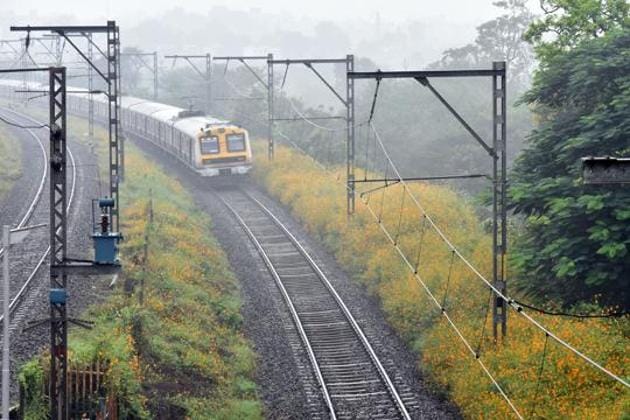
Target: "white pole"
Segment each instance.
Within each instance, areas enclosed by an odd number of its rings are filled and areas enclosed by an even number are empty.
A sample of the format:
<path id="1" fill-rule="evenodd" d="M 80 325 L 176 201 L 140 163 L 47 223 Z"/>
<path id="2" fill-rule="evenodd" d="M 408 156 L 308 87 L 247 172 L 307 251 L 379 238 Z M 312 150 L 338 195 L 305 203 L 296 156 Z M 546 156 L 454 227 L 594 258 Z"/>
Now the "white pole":
<path id="1" fill-rule="evenodd" d="M 2 420 L 9 420 L 9 392 L 10 388 L 9 383 L 10 379 L 9 340 L 9 298 L 9 258 L 10 236 L 10 229 L 8 225 L 3 225 L 4 256 L 3 279 L 3 343 L 2 366 Z"/>

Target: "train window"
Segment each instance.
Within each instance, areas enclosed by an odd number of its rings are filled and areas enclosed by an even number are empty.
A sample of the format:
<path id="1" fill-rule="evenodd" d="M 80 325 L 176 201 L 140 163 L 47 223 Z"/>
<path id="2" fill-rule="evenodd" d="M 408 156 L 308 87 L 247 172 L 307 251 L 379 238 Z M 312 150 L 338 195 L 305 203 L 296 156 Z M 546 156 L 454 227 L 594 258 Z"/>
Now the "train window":
<path id="1" fill-rule="evenodd" d="M 217 136 L 211 136 L 209 137 L 205 137 L 200 139 L 201 149 L 201 154 L 214 154 L 219 153 L 219 144 Z"/>
<path id="2" fill-rule="evenodd" d="M 244 134 L 228 134 L 227 137 L 227 141 L 228 151 L 233 152 L 245 151 L 245 139 Z"/>

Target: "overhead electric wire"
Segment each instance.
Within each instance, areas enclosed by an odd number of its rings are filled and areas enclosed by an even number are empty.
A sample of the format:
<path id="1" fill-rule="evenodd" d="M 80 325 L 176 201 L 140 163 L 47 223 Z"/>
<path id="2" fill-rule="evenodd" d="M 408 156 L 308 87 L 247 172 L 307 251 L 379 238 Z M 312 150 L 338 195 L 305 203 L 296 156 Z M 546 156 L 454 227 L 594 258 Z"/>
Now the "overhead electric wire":
<path id="1" fill-rule="evenodd" d="M 323 126 L 311 120 L 299 110 L 293 101 L 285 94 L 285 99 L 289 104 L 294 112 L 299 116 L 299 118 L 305 121 L 309 124 L 316 128 L 328 131 L 336 132 L 337 131 L 342 131 L 347 130 L 348 127 L 345 126 L 340 128 L 334 128 Z M 367 122 L 362 122 L 354 125 L 355 128 L 360 127 L 367 124 Z M 279 89 L 279 93 L 286 93 L 284 86 L 284 79 L 280 91 Z M 286 74 L 285 77 L 286 80 Z"/>
<path id="2" fill-rule="evenodd" d="M 243 99 L 248 99 L 253 100 L 253 98 L 243 93 L 232 83 L 225 76 L 221 79 L 226 83 L 227 86 L 233 90 L 236 95 Z"/>
<path id="3" fill-rule="evenodd" d="M 50 127 L 46 124 L 36 126 L 32 126 L 22 125 L 8 120 L 1 116 L 0 117 L 0 121 L 4 122 L 6 124 L 17 128 L 26 129 L 34 129 L 47 128 Z"/>
<path id="4" fill-rule="evenodd" d="M 507 403 L 518 418 L 523 420 L 523 417 L 498 382 L 494 377 L 481 359 L 479 353 L 475 351 L 454 322 L 425 283 L 420 277 L 416 269 L 414 269 L 398 245 L 393 240 L 391 236 L 369 204 L 369 197 L 364 197 L 363 201 L 367 209 L 378 222 L 379 226 L 389 240 L 393 245 L 403 260 L 413 272 L 415 277 L 424 289 L 428 296 L 432 299 L 448 322 L 467 348 L 475 358 L 484 372 Z M 332 172 L 311 156 L 294 142 L 289 139 L 288 137 L 284 136 L 288 141 L 328 173 L 332 174 Z M 348 189 L 348 185 L 343 185 Z M 425 218 L 428 216 L 425 214 Z"/>
<path id="5" fill-rule="evenodd" d="M 601 318 L 608 318 L 621 317 L 630 315 L 628 311 L 614 312 L 607 314 L 584 314 L 574 313 L 559 311 L 554 311 L 548 310 L 531 305 L 515 299 L 514 300 L 515 303 L 521 306 L 546 315 L 553 316 L 558 316 L 574 318 L 580 319 Z"/>
<path id="6" fill-rule="evenodd" d="M 495 295 L 503 299 L 510 307 L 527 320 L 538 329 L 547 334 L 562 346 L 566 348 L 584 360 L 589 364 L 604 373 L 611 378 L 625 386 L 630 388 L 630 384 L 624 379 L 607 369 L 597 362 L 564 340 L 559 337 L 523 310 L 523 306 L 519 305 L 515 300 L 503 293 L 498 289 L 487 279 L 479 271 L 451 242 L 433 220 L 426 212 L 424 208 L 413 194 L 409 190 L 406 183 L 400 174 L 390 157 L 379 134 L 374 125 L 370 123 L 376 138 L 382 150 L 404 188 L 408 191 L 411 199 L 416 205 L 426 216 L 429 223 L 447 246 L 454 251 L 457 255 L 483 283 L 493 291 Z"/>
<path id="7" fill-rule="evenodd" d="M 300 111 L 295 105 L 293 101 L 289 97 L 285 97 L 286 100 L 290 105 L 293 111 L 303 120 L 310 125 L 316 128 L 332 132 L 343 131 L 347 130 L 347 127 L 333 128 L 322 126 L 311 120 Z M 354 126 L 359 127 L 367 123 L 360 123 Z"/>
<path id="8" fill-rule="evenodd" d="M 481 358 L 479 354 L 472 346 L 468 340 L 463 334 L 460 329 L 455 323 L 445 308 L 440 303 L 434 294 L 415 269 L 399 246 L 395 242 L 387 229 L 379 219 L 376 213 L 369 204 L 364 202 L 368 210 L 377 221 L 377 223 L 387 238 L 392 244 L 402 259 L 412 272 L 415 278 L 426 293 L 436 306 L 468 350 L 478 363 L 486 375 L 490 380 L 512 410 L 519 419 L 524 419 L 519 411 L 490 371 Z"/>
<path id="9" fill-rule="evenodd" d="M 478 363 L 485 374 L 518 418 L 524 418 L 481 358 L 481 346 L 484 339 L 490 304 L 487 305 L 481 335 L 476 349 L 475 350 L 445 309 L 447 289 L 444 296 L 442 305 L 419 275 L 418 270 L 421 260 L 422 244 L 425 231 L 425 223 L 429 224 L 451 251 L 451 260 L 453 264 L 456 255 L 489 289 L 491 301 L 494 294 L 504 299 L 510 307 L 523 316 L 527 321 L 545 334 L 546 340 L 551 337 L 563 347 L 572 352 L 592 366 L 616 381 L 627 387 L 629 386 L 627 382 L 557 336 L 523 310 L 524 305 L 502 293 L 495 287 L 473 266 L 449 240 L 410 191 L 405 181 L 391 159 L 377 130 L 372 121 L 368 121 L 369 128 L 374 132 L 374 136 L 383 151 L 386 160 L 392 167 L 397 177 L 394 183 L 401 183 L 404 191 L 408 193 L 413 202 L 421 210 L 423 219 L 420 243 L 415 267 L 408 259 L 392 236 L 369 204 L 369 195 L 361 194 L 362 201 L 375 219 L 388 240 L 393 244 L 402 259 L 430 298 L 438 308 L 456 334 Z M 293 146 L 327 172 L 333 174 L 331 170 L 326 167 L 283 133 L 279 134 Z M 318 128 L 326 128 L 312 123 Z M 544 367 L 544 358 L 540 365 Z M 345 189 L 349 189 L 348 185 L 344 184 Z M 389 165 L 385 168 L 389 170 Z"/>

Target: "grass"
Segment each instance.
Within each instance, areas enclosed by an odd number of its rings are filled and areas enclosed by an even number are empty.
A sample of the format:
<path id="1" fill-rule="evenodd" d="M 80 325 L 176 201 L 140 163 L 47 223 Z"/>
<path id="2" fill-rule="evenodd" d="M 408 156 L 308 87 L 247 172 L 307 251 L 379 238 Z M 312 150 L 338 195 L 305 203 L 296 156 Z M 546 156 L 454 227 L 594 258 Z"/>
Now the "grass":
<path id="1" fill-rule="evenodd" d="M 16 180 L 18 180 L 22 173 L 21 160 L 21 148 L 16 138 L 8 133 L 4 128 L 0 128 L 0 156 L 3 156 L 0 160 L 0 201 L 10 191 Z"/>
<path id="2" fill-rule="evenodd" d="M 346 216 L 346 201 L 344 184 L 335 180 L 344 180 L 345 167 L 333 168 L 333 176 L 314 164 L 310 158 L 284 147 L 278 147 L 273 163 L 263 158 L 256 160 L 253 177 L 293 211 L 311 233 L 328 247 L 348 273 L 378 298 L 388 321 L 416 354 L 418 364 L 441 390 L 445 390 L 467 418 L 512 418 L 511 410 L 420 284 L 385 237 L 362 201 L 357 198 L 357 212 L 350 220 Z M 508 340 L 502 345 L 493 344 L 489 314 L 489 292 L 461 261 L 451 258 L 451 251 L 432 230 L 422 230 L 422 214 L 407 200 L 401 210 L 401 186 L 395 185 L 371 195 L 369 204 L 381 217 L 381 223 L 395 234 L 398 246 L 413 263 L 419 255 L 418 274 L 478 353 L 524 417 L 554 419 L 577 418 L 617 419 L 630 417 L 630 392 L 551 340 L 545 346 L 545 335 L 511 310 L 508 320 Z M 415 183 L 409 188 L 461 252 L 488 278 L 491 271 L 491 242 L 472 206 L 447 187 Z M 613 372 L 628 379 L 630 364 L 630 325 L 628 318 L 580 320 L 534 315 L 539 321 Z M 264 156 L 264 145 L 256 144 L 257 156 Z"/>
<path id="3" fill-rule="evenodd" d="M 207 215 L 194 206 L 190 193 L 128 143 L 126 179 L 121 188 L 124 206 L 121 210 L 121 229 L 125 237 L 121 250 L 125 278 L 134 288 L 131 294 L 122 293 L 122 286 L 104 303 L 91 307 L 83 317 L 97 322 L 93 330 L 71 330 L 69 349 L 71 363 L 80 365 L 97 359 L 109 361 L 108 385 L 117 392 L 122 418 L 149 418 L 157 413 L 174 412 L 194 419 L 262 418 L 262 408 L 254 381 L 255 355 L 242 333 L 241 301 L 238 283 L 231 271 L 225 255 L 211 233 L 211 221 Z M 46 368 L 46 356 L 25 365 L 20 380 L 36 395 L 38 366 Z M 106 147 L 103 130 L 98 129 L 97 151 L 101 157 Z M 31 399 L 33 413 L 37 413 L 42 399 L 36 397 Z M 81 132 L 83 121 L 71 119 L 70 124 Z M 148 258 L 145 263 L 143 255 L 146 234 L 148 241 Z M 151 202 L 154 216 L 152 223 L 147 216 Z M 140 286 L 144 283 L 143 304 L 139 302 Z"/>

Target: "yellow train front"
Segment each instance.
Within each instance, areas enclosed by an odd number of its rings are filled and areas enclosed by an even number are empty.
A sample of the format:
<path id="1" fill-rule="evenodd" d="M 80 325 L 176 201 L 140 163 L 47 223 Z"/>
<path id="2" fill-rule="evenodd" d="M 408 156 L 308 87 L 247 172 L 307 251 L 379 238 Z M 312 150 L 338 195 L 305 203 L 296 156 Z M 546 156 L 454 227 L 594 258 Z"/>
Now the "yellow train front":
<path id="1" fill-rule="evenodd" d="M 244 175 L 248 173 L 252 165 L 252 153 L 247 131 L 240 127 L 228 124 L 207 124 L 205 128 L 198 134 L 200 161 L 198 167 L 198 171 L 202 176 L 240 175 Z"/>
<path id="2" fill-rule="evenodd" d="M 173 106 L 131 97 L 123 97 L 121 106 L 123 127 L 126 131 L 152 143 L 183 163 L 199 175 L 209 177 L 247 174 L 252 166 L 252 153 L 247 130 L 230 122 L 207 116 L 203 112 L 187 110 Z M 101 109 L 97 106 L 97 115 Z"/>

